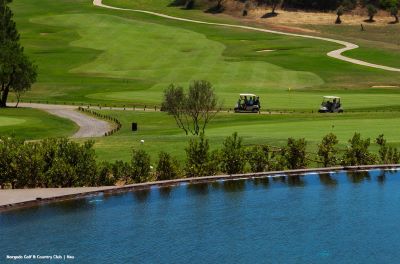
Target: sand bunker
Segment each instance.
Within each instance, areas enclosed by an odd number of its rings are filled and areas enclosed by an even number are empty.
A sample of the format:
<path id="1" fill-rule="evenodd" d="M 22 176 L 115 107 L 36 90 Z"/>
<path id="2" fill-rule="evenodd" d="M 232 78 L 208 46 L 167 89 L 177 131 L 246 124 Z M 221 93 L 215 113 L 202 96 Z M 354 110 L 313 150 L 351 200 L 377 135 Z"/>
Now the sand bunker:
<path id="1" fill-rule="evenodd" d="M 379 85 L 375 86 L 372 86 L 372 88 L 399 88 L 399 86 L 393 85 Z"/>
<path id="2" fill-rule="evenodd" d="M 275 51 L 277 50 L 267 49 L 262 49 L 264 50 L 261 50 L 255 51 L 259 53 L 266 52 L 270 52 Z"/>

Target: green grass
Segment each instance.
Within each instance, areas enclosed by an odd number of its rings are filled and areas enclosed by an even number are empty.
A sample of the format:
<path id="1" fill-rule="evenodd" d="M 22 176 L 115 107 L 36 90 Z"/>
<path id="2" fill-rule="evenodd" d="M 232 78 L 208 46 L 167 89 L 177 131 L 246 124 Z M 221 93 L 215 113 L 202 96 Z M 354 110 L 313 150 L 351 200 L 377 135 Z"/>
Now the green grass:
<path id="1" fill-rule="evenodd" d="M 122 105 L 160 105 L 163 89 L 171 83 L 186 85 L 193 79 L 206 79 L 214 84 L 216 92 L 226 107 L 233 107 L 240 92 L 256 93 L 260 96 L 263 110 L 294 110 L 295 114 L 271 115 L 246 115 L 220 114 L 207 130 L 207 134 L 214 149 L 220 147 L 223 139 L 236 131 L 244 138 L 245 144 L 262 144 L 283 145 L 288 137 L 305 137 L 309 142 L 309 148 L 313 151 L 323 135 L 332 131 L 338 135 L 343 148 L 354 132 L 361 132 L 363 136 L 374 138 L 383 132 L 391 144 L 399 146 L 399 132 L 400 89 L 376 89 L 371 87 L 375 85 L 399 85 L 400 74 L 350 64 L 326 56 L 327 52 L 341 47 L 333 43 L 243 30 L 183 22 L 132 12 L 109 10 L 93 7 L 90 0 L 42 0 L 40 4 L 29 0 L 17 0 L 12 5 L 26 52 L 35 60 L 39 67 L 39 80 L 24 99 L 64 103 L 81 102 L 93 104 Z M 183 161 L 188 138 L 178 129 L 173 119 L 164 113 L 126 112 L 104 111 L 119 118 L 123 123 L 122 130 L 110 137 L 96 139 L 95 147 L 100 160 L 129 159 L 132 148 L 144 148 L 155 158 L 160 150 L 168 151 Z M 2 115 L 0 131 L 13 129 L 19 137 L 37 138 L 69 134 L 63 127 L 72 125 L 62 121 L 54 130 L 45 128 L 54 124 L 47 117 L 39 127 L 36 122 L 29 123 L 29 119 L 40 118 L 41 112 L 32 112 L 32 116 L 26 119 L 8 114 Z M 344 26 L 343 39 L 355 40 L 363 48 L 348 53 L 349 56 L 397 67 L 399 55 L 394 42 L 390 40 L 383 40 L 384 45 L 374 46 L 375 42 L 358 36 L 351 38 L 351 30 Z M 105 3 L 123 7 L 145 9 L 183 17 L 228 23 L 240 23 L 227 16 L 213 16 L 197 10 L 187 11 L 167 6 L 170 0 L 106 0 Z M 321 115 L 310 112 L 317 110 L 323 95 L 341 95 L 346 114 L 341 115 Z M 134 133 L 130 131 L 130 122 L 139 122 L 139 131 Z M 327 34 L 341 37 L 341 28 L 333 28 Z M 270 49 L 275 51 L 262 53 L 255 52 L 264 49 Z M 144 145 L 139 144 L 141 139 L 145 140 Z"/>
<path id="2" fill-rule="evenodd" d="M 29 140 L 40 139 L 50 137 L 63 137 L 70 136 L 79 129 L 76 124 L 69 120 L 57 117 L 40 110 L 24 108 L 7 108 L 5 109 L 0 109 L 0 135 L 3 136 L 16 136 L 15 137 Z"/>
<path id="3" fill-rule="evenodd" d="M 213 83 L 217 93 L 223 100 L 226 107 L 233 107 L 239 92 L 253 92 L 260 95 L 265 109 L 316 109 L 322 95 L 336 94 L 344 97 L 346 109 L 379 108 L 396 105 L 400 98 L 400 89 L 374 91 L 376 96 L 370 96 L 370 87 L 374 85 L 388 85 L 400 82 L 400 74 L 354 65 L 327 57 L 326 53 L 340 46 L 327 42 L 234 29 L 175 21 L 139 13 L 110 10 L 93 7 L 89 0 L 70 1 L 64 0 L 56 2 L 44 0 L 40 6 L 27 0 L 22 0 L 12 4 L 26 50 L 39 66 L 39 79 L 26 99 L 45 100 L 52 102 L 82 102 L 96 104 L 136 105 L 140 104 L 160 105 L 163 89 L 170 83 L 186 85 L 193 79 L 207 79 Z M 198 10 L 186 11 L 173 7 L 167 7 L 169 1 L 162 0 L 144 1 L 109 1 L 113 5 L 154 10 L 176 15 L 236 23 L 228 17 L 210 16 Z M 257 53 L 260 49 L 273 49 L 273 52 Z M 368 51 L 364 56 L 371 57 Z"/>
<path id="4" fill-rule="evenodd" d="M 369 137 L 373 140 L 380 134 L 384 134 L 390 144 L 400 147 L 400 141 L 398 134 L 400 127 L 400 117 L 396 117 L 390 113 L 363 113 L 325 114 L 293 114 L 253 115 L 220 113 L 206 130 L 206 135 L 212 148 L 220 148 L 224 139 L 236 131 L 242 136 L 246 145 L 259 144 L 268 144 L 276 146 L 284 145 L 288 137 L 300 138 L 304 137 L 309 143 L 309 151 L 314 151 L 324 135 L 333 132 L 338 136 L 342 150 L 346 146 L 347 140 L 353 136 L 354 132 L 359 132 L 364 137 Z M 154 161 L 159 151 L 166 151 L 183 160 L 185 156 L 185 148 L 191 136 L 186 136 L 183 131 L 177 128 L 173 118 L 164 113 L 123 111 L 101 111 L 107 114 L 117 117 L 123 124 L 122 129 L 113 136 L 96 140 L 95 148 L 100 160 L 115 160 L 120 159 L 129 160 L 132 148 L 143 148 L 150 153 Z M 130 129 L 132 122 L 138 122 L 138 131 L 133 133 Z M 142 146 L 141 142 L 142 138 L 145 142 Z M 376 151 L 376 145 L 372 148 Z"/>
<path id="5" fill-rule="evenodd" d="M 391 24 L 383 26 L 372 25 L 364 24 L 365 31 L 361 31 L 359 26 L 341 24 L 343 25 L 307 25 L 306 27 L 319 32 L 330 37 L 336 38 L 352 42 L 358 44 L 361 48 L 344 53 L 347 56 L 360 59 L 379 64 L 400 68 L 400 36 L 398 32 L 400 29 L 400 24 Z"/>

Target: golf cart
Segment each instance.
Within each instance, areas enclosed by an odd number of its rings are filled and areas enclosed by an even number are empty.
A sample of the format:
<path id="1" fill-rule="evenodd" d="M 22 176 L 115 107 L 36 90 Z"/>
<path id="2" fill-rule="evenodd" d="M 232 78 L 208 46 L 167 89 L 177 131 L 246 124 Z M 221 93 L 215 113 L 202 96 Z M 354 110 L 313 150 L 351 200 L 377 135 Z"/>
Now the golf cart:
<path id="1" fill-rule="evenodd" d="M 260 104 L 259 97 L 254 94 L 240 94 L 238 101 L 234 110 L 237 113 L 258 113 L 260 110 Z"/>
<path id="2" fill-rule="evenodd" d="M 342 113 L 343 111 L 343 109 L 341 103 L 341 98 L 336 96 L 324 96 L 323 99 L 323 101 L 319 110 L 319 113 Z"/>

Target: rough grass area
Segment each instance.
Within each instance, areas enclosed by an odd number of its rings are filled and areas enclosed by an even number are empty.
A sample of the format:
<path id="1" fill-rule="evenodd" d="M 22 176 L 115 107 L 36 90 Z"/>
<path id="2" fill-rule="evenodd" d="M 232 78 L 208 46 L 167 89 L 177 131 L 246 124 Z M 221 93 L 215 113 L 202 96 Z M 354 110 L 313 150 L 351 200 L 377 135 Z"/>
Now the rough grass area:
<path id="1" fill-rule="evenodd" d="M 70 136 L 79 129 L 76 124 L 69 120 L 57 117 L 40 110 L 24 108 L 8 108 L 4 109 L 0 109 L 0 136 L 13 136 L 24 139 L 31 140 L 52 137 L 63 137 Z"/>

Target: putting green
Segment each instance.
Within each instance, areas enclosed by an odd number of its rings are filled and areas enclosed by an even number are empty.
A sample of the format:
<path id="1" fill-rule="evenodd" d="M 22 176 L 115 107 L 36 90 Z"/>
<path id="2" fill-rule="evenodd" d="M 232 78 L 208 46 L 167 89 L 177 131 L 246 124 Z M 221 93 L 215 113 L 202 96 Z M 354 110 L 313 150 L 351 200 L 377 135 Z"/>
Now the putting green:
<path id="1" fill-rule="evenodd" d="M 15 137 L 29 140 L 46 138 L 49 137 L 64 137 L 73 135 L 78 130 L 78 126 L 70 120 L 65 119 L 52 115 L 40 110 L 25 108 L 7 108 L 5 109 L 0 109 L 0 136 L 15 136 Z"/>
<path id="2" fill-rule="evenodd" d="M 26 122 L 26 120 L 21 118 L 17 118 L 5 117 L 0 116 L 0 126 L 11 126 L 21 124 L 25 122 Z"/>

